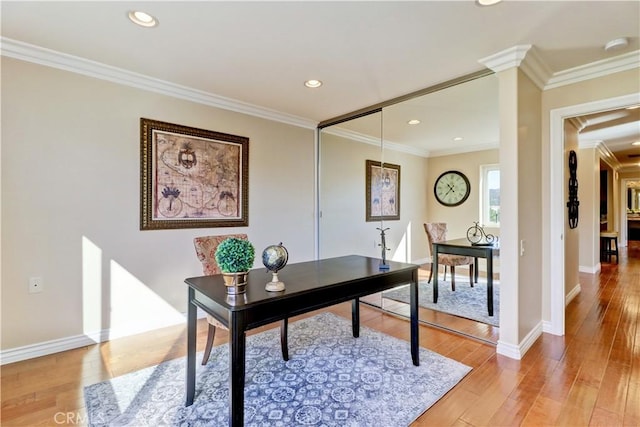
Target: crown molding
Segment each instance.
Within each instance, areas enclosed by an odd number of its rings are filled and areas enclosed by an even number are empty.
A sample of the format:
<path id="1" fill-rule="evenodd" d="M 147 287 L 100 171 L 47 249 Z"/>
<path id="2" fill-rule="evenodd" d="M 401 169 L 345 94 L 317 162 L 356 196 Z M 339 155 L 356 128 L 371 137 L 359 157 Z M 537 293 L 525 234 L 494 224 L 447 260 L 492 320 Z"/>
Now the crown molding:
<path id="1" fill-rule="evenodd" d="M 499 149 L 499 142 L 490 143 L 471 145 L 468 146 L 449 149 L 437 150 L 431 151 L 429 157 L 439 157 L 443 156 L 461 154 L 482 151 L 494 149 Z"/>
<path id="2" fill-rule="evenodd" d="M 336 127 L 322 129 L 322 132 L 355 141 L 372 145 L 378 146 L 382 143 L 384 148 L 417 156 L 427 158 L 481 151 L 500 148 L 498 142 L 482 144 L 478 144 L 461 147 L 439 150 L 425 150 L 385 140 L 382 141 L 378 138 L 371 137 L 364 134 Z"/>
<path id="3" fill-rule="evenodd" d="M 401 152 L 421 157 L 428 158 L 433 156 L 433 152 L 428 150 L 421 149 L 414 147 L 406 145 L 388 141 L 384 140 L 384 148 L 392 150 L 397 152 Z"/>
<path id="4" fill-rule="evenodd" d="M 551 89 L 571 84 L 620 72 L 640 68 L 640 49 L 636 51 L 610 58 L 583 65 L 554 73 L 544 86 L 544 90 Z"/>
<path id="5" fill-rule="evenodd" d="M 534 46 L 526 55 L 521 64 L 521 69 L 532 81 L 540 90 L 544 90 L 547 82 L 552 77 L 553 73 L 544 61 L 540 57 L 537 50 Z"/>
<path id="6" fill-rule="evenodd" d="M 509 48 L 497 53 L 481 59 L 477 61 L 479 62 L 496 73 L 514 67 L 519 67 L 521 63 L 527 54 L 527 52 L 531 49 L 532 45 L 516 45 L 516 46 Z"/>
<path id="7" fill-rule="evenodd" d="M 602 140 L 579 140 L 578 143 L 578 148 L 581 149 L 590 149 L 595 148 L 597 149 L 603 142 Z"/>
<path id="8" fill-rule="evenodd" d="M 336 126 L 333 126 L 329 128 L 325 128 L 321 129 L 322 132 L 328 134 L 344 138 L 371 145 L 380 146 L 381 142 L 381 138 L 377 138 L 361 133 L 344 129 Z"/>
<path id="9" fill-rule="evenodd" d="M 522 71 L 533 81 L 535 85 L 543 91 L 624 71 L 640 68 L 640 50 L 638 50 L 621 55 L 572 68 L 553 73 L 539 55 L 535 47 L 531 45 L 518 45 L 481 59 L 477 61 L 495 72 L 499 72 L 514 67 L 521 67 Z"/>
<path id="10" fill-rule="evenodd" d="M 4 37 L 0 37 L 0 54 L 4 56 L 104 80 L 123 85 L 205 105 L 309 129 L 316 129 L 318 122 L 308 119 L 224 97 L 191 88 L 112 66 Z"/>
<path id="11" fill-rule="evenodd" d="M 578 132 L 582 131 L 588 124 L 588 121 L 582 117 L 578 116 L 574 117 L 571 117 L 567 119 L 566 120 L 575 127 Z"/>
<path id="12" fill-rule="evenodd" d="M 601 160 L 607 164 L 615 171 L 619 171 L 622 169 L 622 165 L 616 158 L 602 140 L 579 140 L 578 145 L 579 149 L 595 149 L 599 153 Z"/>
<path id="13" fill-rule="evenodd" d="M 531 45 L 518 45 L 479 60 L 478 61 L 495 72 L 503 71 L 507 69 L 520 67 L 523 72 L 528 76 L 539 89 L 543 90 L 547 82 L 553 73 L 546 64 L 540 57 L 535 48 Z"/>
<path id="14" fill-rule="evenodd" d="M 335 126 L 328 128 L 323 128 L 322 132 L 340 137 L 367 144 L 376 146 L 380 146 L 382 144 L 385 149 L 389 149 L 395 151 L 402 152 L 426 158 L 430 155 L 429 151 L 393 142 L 387 140 L 383 140 L 364 134 L 345 129 Z"/>
<path id="15" fill-rule="evenodd" d="M 314 129 L 319 125 L 317 121 L 289 114 L 209 93 L 112 66 L 0 36 L 0 55 L 88 76 L 209 106 L 309 129 Z M 479 62 L 496 73 L 514 67 L 520 67 L 540 89 L 547 90 L 619 72 L 640 68 L 640 50 L 554 73 L 548 67 L 541 59 L 532 45 L 518 45 L 479 60 Z M 428 157 L 423 150 L 415 154 Z"/>

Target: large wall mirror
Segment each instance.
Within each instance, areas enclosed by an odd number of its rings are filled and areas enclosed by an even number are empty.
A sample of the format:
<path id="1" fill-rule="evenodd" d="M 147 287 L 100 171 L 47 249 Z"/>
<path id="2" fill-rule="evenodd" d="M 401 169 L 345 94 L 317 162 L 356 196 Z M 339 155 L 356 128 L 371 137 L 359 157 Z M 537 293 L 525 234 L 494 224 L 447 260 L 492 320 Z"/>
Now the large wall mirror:
<path id="1" fill-rule="evenodd" d="M 483 223 L 482 204 L 486 205 L 495 193 L 490 187 L 484 171 L 492 168 L 499 170 L 499 122 L 497 77 L 488 71 L 464 77 L 372 108 L 370 113 L 358 111 L 353 119 L 341 118 L 322 124 L 319 134 L 319 258 L 351 254 L 381 257 L 379 228 L 388 228 L 386 235 L 389 259 L 420 264 L 421 299 L 430 300 L 432 295 L 427 281 L 430 267 L 430 250 L 424 228 L 426 222 L 447 222 L 448 238 L 466 237 L 466 230 L 476 221 Z M 400 166 L 400 220 L 365 221 L 366 194 L 365 188 L 367 159 Z M 497 316 L 492 320 L 496 325 L 467 320 L 464 313 L 453 315 L 426 308 L 426 301 L 420 312 L 421 321 L 483 340 L 497 342 L 499 330 Z M 462 204 L 453 208 L 440 205 L 435 199 L 433 189 L 435 179 L 445 170 L 456 170 L 466 174 L 471 184 L 471 196 Z M 403 301 L 402 291 L 366 297 L 365 302 L 400 315 L 408 315 L 408 306 Z M 456 271 L 456 290 L 469 288 L 468 267 L 458 267 Z M 487 230 L 499 235 L 499 219 L 495 215 Z M 499 290 L 499 260 L 494 260 L 494 286 Z M 448 284 L 442 281 L 443 271 L 441 266 L 439 290 Z M 485 267 L 480 259 L 480 283 Z M 479 304 L 486 307 L 486 292 Z"/>

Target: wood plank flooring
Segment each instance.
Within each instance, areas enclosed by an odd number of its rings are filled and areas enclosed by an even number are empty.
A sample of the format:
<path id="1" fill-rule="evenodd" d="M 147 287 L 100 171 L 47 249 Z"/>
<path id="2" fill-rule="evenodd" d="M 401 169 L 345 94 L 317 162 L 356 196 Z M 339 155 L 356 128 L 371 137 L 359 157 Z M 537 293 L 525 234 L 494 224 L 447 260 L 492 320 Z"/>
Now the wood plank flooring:
<path id="1" fill-rule="evenodd" d="M 499 328 L 494 326 L 464 318 L 433 310 L 421 307 L 419 309 L 419 319 L 427 324 L 451 331 L 455 331 L 467 336 L 474 338 L 496 345 L 499 338 Z M 386 310 L 407 317 L 409 316 L 410 309 L 409 305 L 404 303 L 385 298 L 379 296 L 377 300 L 373 302 L 374 305 L 381 306 Z M 430 267 L 430 264 L 421 266 L 419 270 L 419 280 L 428 280 Z M 468 286 L 467 276 L 463 274 L 456 278 L 459 282 L 458 286 Z M 494 280 L 500 280 L 497 274 Z"/>
<path id="2" fill-rule="evenodd" d="M 599 275 L 580 274 L 582 292 L 568 305 L 566 313 L 566 336 L 560 337 L 544 334 L 520 361 L 496 355 L 494 346 L 427 326 L 421 326 L 420 345 L 473 367 L 473 371 L 429 410 L 414 422 L 415 426 L 640 426 L 640 242 L 632 242 L 631 247 L 622 250 L 619 264 L 605 264 Z M 82 391 L 85 386 L 184 355 L 186 346 L 186 328 L 177 326 L 3 366 L 1 370 L 1 426 L 36 426 L 87 425 Z M 362 324 L 400 338 L 409 339 L 407 321 L 364 305 L 361 310 Z M 351 305 L 343 304 L 327 310 L 349 318 Z M 203 320 L 199 326 L 198 349 L 202 351 L 206 338 L 206 326 Z M 228 336 L 224 330 L 216 335 L 216 345 L 226 343 Z"/>

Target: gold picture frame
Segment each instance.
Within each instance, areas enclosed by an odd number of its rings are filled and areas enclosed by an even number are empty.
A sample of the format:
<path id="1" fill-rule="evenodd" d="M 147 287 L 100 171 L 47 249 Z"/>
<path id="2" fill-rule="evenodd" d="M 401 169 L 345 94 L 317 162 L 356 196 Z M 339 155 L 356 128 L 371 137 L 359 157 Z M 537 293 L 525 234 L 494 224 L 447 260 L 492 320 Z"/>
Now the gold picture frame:
<path id="1" fill-rule="evenodd" d="M 174 124 L 145 118 L 140 118 L 140 183 L 141 193 L 140 230 L 147 230 L 248 226 L 248 204 L 249 138 Z"/>
<path id="2" fill-rule="evenodd" d="M 366 160 L 366 222 L 385 220 L 400 220 L 400 165 L 379 162 L 372 160 Z"/>

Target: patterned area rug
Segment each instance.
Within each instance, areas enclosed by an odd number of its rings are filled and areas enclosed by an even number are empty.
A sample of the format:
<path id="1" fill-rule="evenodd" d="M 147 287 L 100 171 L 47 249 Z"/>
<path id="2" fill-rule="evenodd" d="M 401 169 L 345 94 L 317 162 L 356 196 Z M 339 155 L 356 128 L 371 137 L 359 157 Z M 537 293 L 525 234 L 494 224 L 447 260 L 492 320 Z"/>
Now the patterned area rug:
<path id="1" fill-rule="evenodd" d="M 487 303 L 487 283 L 481 279 L 471 288 L 468 281 L 463 279 L 459 280 L 456 276 L 456 292 L 451 292 L 451 282 L 439 280 L 439 288 L 438 303 L 433 304 L 433 285 L 425 280 L 419 282 L 419 305 L 426 308 L 474 320 L 495 326 L 499 326 L 500 301 L 500 287 L 498 281 L 493 280 L 494 306 L 494 316 L 488 316 Z M 383 297 L 402 302 L 409 303 L 409 285 L 383 292 Z"/>
<path id="2" fill-rule="evenodd" d="M 247 337 L 247 360 L 245 394 L 245 426 L 297 426 L 308 425 L 341 426 L 407 426 L 456 385 L 472 368 L 420 347 L 420 367 L 412 365 L 409 343 L 361 326 L 360 338 L 352 338 L 350 321 L 327 312 L 289 324 L 289 361 L 284 362 L 281 357 L 278 328 Z M 213 349 L 209 363 L 203 367 L 198 362 L 195 404 L 185 409 L 185 358 L 170 361 L 85 388 L 86 406 L 91 426 L 155 426 L 168 425 L 191 426 L 228 426 L 228 345 L 224 344 Z"/>

